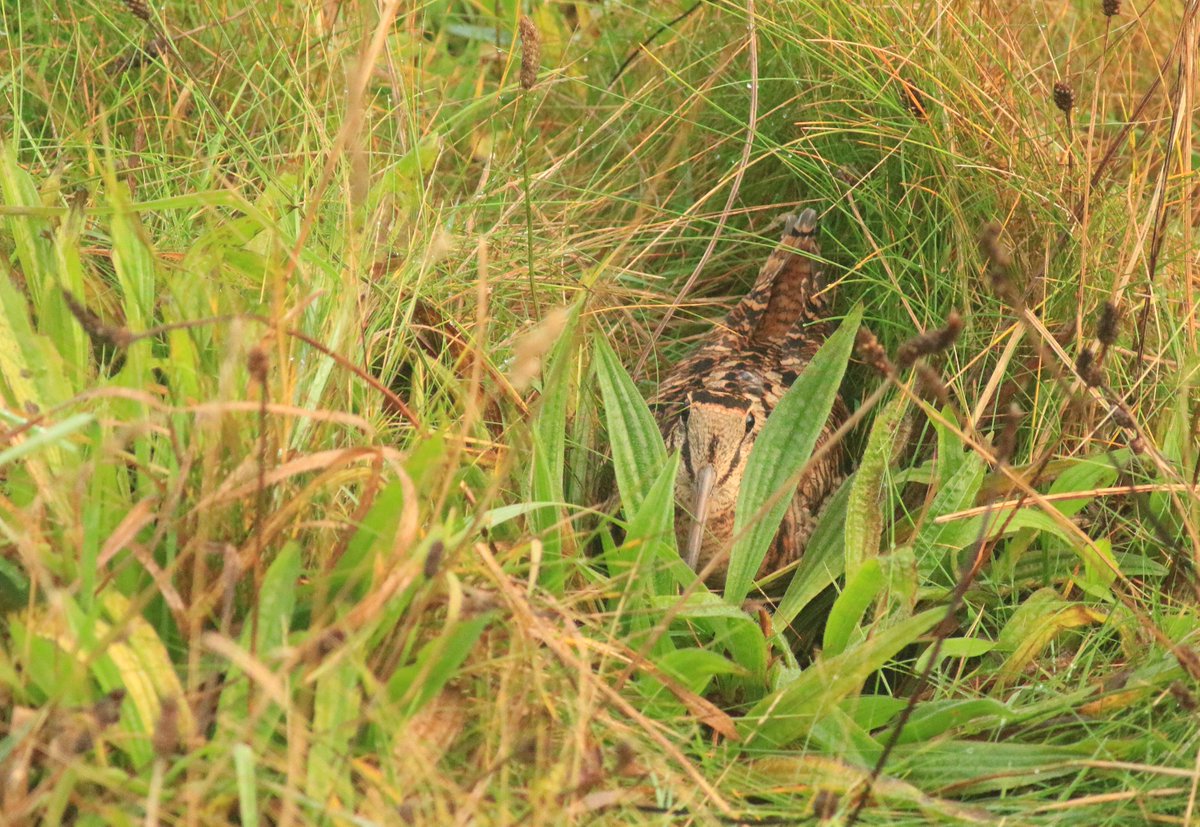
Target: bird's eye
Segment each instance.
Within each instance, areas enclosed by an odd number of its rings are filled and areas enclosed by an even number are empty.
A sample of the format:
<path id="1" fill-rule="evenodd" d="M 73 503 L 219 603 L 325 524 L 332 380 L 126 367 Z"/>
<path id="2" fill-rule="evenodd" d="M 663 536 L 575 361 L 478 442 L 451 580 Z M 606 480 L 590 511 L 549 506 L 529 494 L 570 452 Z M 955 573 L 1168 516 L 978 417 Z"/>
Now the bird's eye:
<path id="1" fill-rule="evenodd" d="M 745 419 L 745 430 L 748 435 L 754 427 L 756 421 L 753 413 L 748 413 Z"/>

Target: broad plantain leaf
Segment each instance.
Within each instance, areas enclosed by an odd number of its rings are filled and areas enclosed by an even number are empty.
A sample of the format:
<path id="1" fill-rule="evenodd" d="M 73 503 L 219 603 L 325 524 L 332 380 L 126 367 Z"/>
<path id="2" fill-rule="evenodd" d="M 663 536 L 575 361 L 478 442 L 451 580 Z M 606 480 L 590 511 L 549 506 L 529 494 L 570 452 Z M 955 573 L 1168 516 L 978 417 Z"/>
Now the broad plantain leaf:
<path id="1" fill-rule="evenodd" d="M 799 481 L 798 473 L 808 461 L 821 431 L 828 421 L 851 351 L 861 316 L 861 307 L 856 307 L 822 346 L 792 386 L 779 401 L 755 442 L 748 459 L 736 506 L 733 543 L 725 586 L 725 598 L 737 606 L 744 600 L 781 522 Z"/>
<path id="2" fill-rule="evenodd" d="M 665 444 L 651 412 L 615 353 L 603 337 L 597 336 L 592 342 L 597 359 L 597 373 L 604 401 L 606 419 L 618 486 L 626 515 L 636 514 L 650 489 L 666 462 Z"/>
<path id="3" fill-rule="evenodd" d="M 786 628 L 813 599 L 844 573 L 846 556 L 843 552 L 845 534 L 843 527 L 847 517 L 847 504 L 852 485 L 853 476 L 829 499 L 814 531 L 810 538 L 802 558 L 775 613 L 774 624 L 778 630 Z"/>
<path id="4" fill-rule="evenodd" d="M 823 645 L 824 652 L 829 655 L 837 655 L 844 651 L 867 609 L 885 584 L 885 575 L 878 559 L 869 559 L 854 575 L 848 575 L 845 587 L 834 603 L 826 622 Z"/>
<path id="5" fill-rule="evenodd" d="M 679 462 L 678 453 L 666 461 L 660 474 L 651 487 L 641 506 L 629 521 L 624 543 L 607 556 L 611 576 L 629 578 L 631 588 L 651 584 L 655 595 L 673 594 L 675 585 L 686 585 L 696 578 L 677 553 L 674 529 L 674 488 Z"/>
<path id="6" fill-rule="evenodd" d="M 579 304 L 572 309 L 563 333 L 548 359 L 540 405 L 533 429 L 534 450 L 532 468 L 532 501 L 564 502 L 565 436 L 566 432 L 568 399 L 571 386 L 568 371 L 575 344 L 575 333 Z M 542 540 L 543 554 L 542 581 L 552 593 L 561 594 L 566 574 L 562 560 L 564 540 L 561 524 L 563 516 L 561 507 L 553 506 L 537 509 L 529 514 L 530 525 Z"/>

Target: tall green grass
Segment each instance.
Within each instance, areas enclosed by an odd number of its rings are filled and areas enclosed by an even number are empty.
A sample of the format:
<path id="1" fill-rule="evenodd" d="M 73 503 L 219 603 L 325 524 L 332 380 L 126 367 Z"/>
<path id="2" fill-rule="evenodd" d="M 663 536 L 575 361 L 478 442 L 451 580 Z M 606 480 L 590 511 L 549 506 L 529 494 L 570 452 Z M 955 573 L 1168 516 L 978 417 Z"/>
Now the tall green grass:
<path id="1" fill-rule="evenodd" d="M 242 824 L 844 822 L 1187 823 L 1196 813 L 1195 430 L 1193 8 L 1167 4 L 988 5 L 776 2 L 669 4 L 426 1 L 422 4 L 166 3 L 141 20 L 120 3 L 53 1 L 0 7 L 9 48 L 0 60 L 0 480 L 0 796 L 13 822 Z M 741 502 L 728 590 L 713 595 L 678 558 L 671 520 L 676 468 L 642 399 L 747 287 L 776 238 L 772 220 L 802 203 L 817 208 L 840 328 L 766 428 Z M 857 462 L 770 608 L 752 578 L 837 386 L 856 413 L 845 437 Z M 900 346 L 958 311 L 965 322 L 957 342 L 910 367 Z M 526 13 L 542 38 L 536 84 L 522 90 L 517 19 Z M 861 323 L 893 357 L 883 376 L 850 347 Z M 1115 341 L 1096 343 L 1104 303 L 1123 311 Z M 1075 90 L 1069 121 L 1052 100 L 1056 80 Z M 999 221 L 999 240 L 980 251 L 980 227 Z"/>

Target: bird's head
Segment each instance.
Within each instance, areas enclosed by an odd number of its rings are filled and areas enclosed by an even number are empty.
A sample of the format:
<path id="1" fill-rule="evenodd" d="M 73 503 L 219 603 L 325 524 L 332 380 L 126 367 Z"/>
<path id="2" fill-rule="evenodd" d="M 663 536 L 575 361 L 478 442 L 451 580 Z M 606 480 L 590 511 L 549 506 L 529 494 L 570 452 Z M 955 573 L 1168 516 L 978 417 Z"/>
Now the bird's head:
<path id="1" fill-rule="evenodd" d="M 713 515 L 733 512 L 749 454 L 766 416 L 760 397 L 756 394 L 738 395 L 699 390 L 688 395 L 686 408 L 680 412 L 668 437 L 668 448 L 680 450 L 682 466 L 676 484 L 676 501 L 687 511 L 689 518 L 686 546 L 682 551 L 687 564 L 694 569 L 698 567 L 707 524 Z"/>

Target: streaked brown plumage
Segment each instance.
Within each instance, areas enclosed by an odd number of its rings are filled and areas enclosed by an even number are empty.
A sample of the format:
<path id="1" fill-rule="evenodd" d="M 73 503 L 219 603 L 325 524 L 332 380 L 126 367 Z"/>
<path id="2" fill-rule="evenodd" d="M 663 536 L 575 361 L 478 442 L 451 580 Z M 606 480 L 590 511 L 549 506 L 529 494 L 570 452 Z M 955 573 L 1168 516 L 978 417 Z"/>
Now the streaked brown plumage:
<path id="1" fill-rule="evenodd" d="M 699 349 L 677 365 L 661 385 L 653 403 L 669 450 L 680 449 L 682 460 L 676 487 L 677 509 L 676 528 L 682 553 L 697 572 L 719 557 L 708 582 L 715 587 L 723 585 L 734 524 L 734 510 L 747 456 L 767 417 L 830 332 L 824 282 L 819 265 L 815 211 L 806 208 L 798 217 L 788 215 L 782 240 L 768 258 L 753 287 Z M 760 578 L 799 558 L 814 526 L 817 512 L 841 477 L 841 450 L 832 450 L 813 466 L 802 480 L 760 570 Z M 840 399 L 818 442 L 819 446 L 846 415 Z"/>

